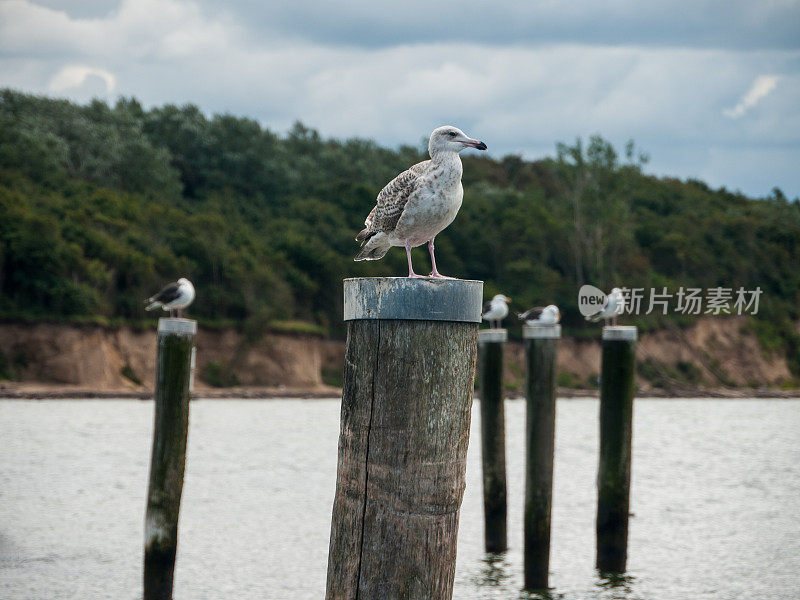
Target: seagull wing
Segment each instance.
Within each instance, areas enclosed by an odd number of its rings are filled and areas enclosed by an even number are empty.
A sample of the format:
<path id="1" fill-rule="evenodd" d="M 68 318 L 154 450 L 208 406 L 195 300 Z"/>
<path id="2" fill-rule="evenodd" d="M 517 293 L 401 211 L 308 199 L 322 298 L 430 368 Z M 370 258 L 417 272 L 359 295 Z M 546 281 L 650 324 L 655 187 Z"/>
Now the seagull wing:
<path id="1" fill-rule="evenodd" d="M 520 320 L 531 320 L 538 319 L 541 315 L 544 310 L 544 307 L 534 307 L 523 313 L 517 315 Z"/>
<path id="2" fill-rule="evenodd" d="M 415 165 L 401 173 L 385 186 L 377 196 L 376 204 L 365 221 L 365 229 L 360 232 L 356 238 L 357 241 L 365 242 L 374 234 L 380 232 L 390 232 L 394 230 L 410 197 L 417 188 L 421 176 L 430 161 L 425 161 Z"/>
<path id="3" fill-rule="evenodd" d="M 486 302 L 483 307 L 482 317 L 483 316 L 485 316 L 491 309 L 492 311 L 492 303 L 490 302 Z"/>
<path id="4" fill-rule="evenodd" d="M 607 312 L 609 307 L 610 297 L 611 296 L 607 296 L 601 309 L 594 313 L 590 315 L 586 316 L 586 320 L 589 321 L 596 322 L 608 316 Z"/>
<path id="5" fill-rule="evenodd" d="M 163 304 L 166 304 L 173 301 L 179 297 L 180 293 L 180 288 L 178 282 L 173 282 L 164 287 L 162 290 L 152 297 L 145 301 L 148 302 L 159 302 Z"/>

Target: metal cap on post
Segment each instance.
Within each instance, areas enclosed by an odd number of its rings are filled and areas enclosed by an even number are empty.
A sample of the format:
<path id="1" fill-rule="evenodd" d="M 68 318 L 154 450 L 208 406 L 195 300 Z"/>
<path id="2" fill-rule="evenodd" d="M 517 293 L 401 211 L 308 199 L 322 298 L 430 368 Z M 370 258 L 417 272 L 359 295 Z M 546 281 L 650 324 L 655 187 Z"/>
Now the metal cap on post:
<path id="1" fill-rule="evenodd" d="M 450 279 L 362 278 L 344 280 L 344 315 L 348 331 L 344 371 L 336 492 L 332 513 L 326 600 L 363 598 L 451 600 L 456 558 L 458 519 L 465 483 L 466 455 L 472 405 L 477 343 L 483 293 L 482 282 Z"/>
<path id="2" fill-rule="evenodd" d="M 506 342 L 508 339 L 508 333 L 506 329 L 498 328 L 494 328 L 488 329 L 479 330 L 478 335 L 478 343 Z"/>
<path id="3" fill-rule="evenodd" d="M 197 321 L 183 318 L 165 318 L 167 317 L 158 319 L 158 333 L 171 333 L 191 335 L 196 335 L 197 331 Z"/>
<path id="4" fill-rule="evenodd" d="M 352 278 L 344 280 L 344 320 L 349 321 L 365 319 L 449 321 L 480 323 L 483 291 L 483 282 L 472 280 L 420 278 L 379 278 Z"/>
<path id="5" fill-rule="evenodd" d="M 534 325 L 526 323 L 523 327 L 523 339 L 561 339 L 561 324 L 549 325 Z"/>
<path id="6" fill-rule="evenodd" d="M 602 332 L 602 340 L 609 340 L 637 341 L 638 335 L 637 327 L 633 326 L 604 326 Z"/>

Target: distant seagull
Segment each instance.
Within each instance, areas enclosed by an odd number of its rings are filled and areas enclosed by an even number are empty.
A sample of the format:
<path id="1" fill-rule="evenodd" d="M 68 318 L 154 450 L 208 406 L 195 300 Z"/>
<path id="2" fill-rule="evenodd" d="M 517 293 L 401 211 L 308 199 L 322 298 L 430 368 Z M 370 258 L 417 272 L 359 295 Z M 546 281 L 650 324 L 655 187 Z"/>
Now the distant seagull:
<path id="1" fill-rule="evenodd" d="M 586 316 L 587 321 L 597 322 L 601 320 L 612 321 L 612 325 L 616 325 L 617 316 L 623 312 L 625 307 L 625 299 L 621 289 L 615 286 L 608 295 L 601 309 L 597 312 L 591 315 Z"/>
<path id="2" fill-rule="evenodd" d="M 381 259 L 392 246 L 405 247 L 408 261 L 409 277 L 422 277 L 414 272 L 411 257 L 411 248 L 428 243 L 432 266 L 431 277 L 443 278 L 437 269 L 434 252 L 434 238 L 454 220 L 462 203 L 463 191 L 461 180 L 463 170 L 459 152 L 468 147 L 486 151 L 487 147 L 483 142 L 468 137 L 458 128 L 451 126 L 442 126 L 431 132 L 428 148 L 431 159 L 417 164 L 400 174 L 384 187 L 378 195 L 376 205 L 365 220 L 365 228 L 354 238 L 362 244 L 362 248 L 355 258 L 356 261 Z"/>
<path id="3" fill-rule="evenodd" d="M 559 323 L 561 315 L 557 306 L 553 305 L 549 305 L 545 307 L 534 307 L 525 312 L 518 315 L 519 319 L 525 321 L 530 325 L 554 325 Z"/>
<path id="4" fill-rule="evenodd" d="M 493 297 L 490 302 L 486 303 L 484 307 L 484 311 L 482 315 L 482 319 L 489 322 L 491 328 L 501 328 L 501 320 L 505 319 L 509 312 L 508 305 L 511 299 L 502 294 L 498 294 Z"/>
<path id="5" fill-rule="evenodd" d="M 195 290 L 193 285 L 187 278 L 180 278 L 175 282 L 171 283 L 166 286 L 159 292 L 145 301 L 147 311 L 152 311 L 160 307 L 165 311 L 169 311 L 171 318 L 173 315 L 173 311 L 177 310 L 179 319 L 182 315 L 182 311 L 192 303 L 195 297 Z"/>

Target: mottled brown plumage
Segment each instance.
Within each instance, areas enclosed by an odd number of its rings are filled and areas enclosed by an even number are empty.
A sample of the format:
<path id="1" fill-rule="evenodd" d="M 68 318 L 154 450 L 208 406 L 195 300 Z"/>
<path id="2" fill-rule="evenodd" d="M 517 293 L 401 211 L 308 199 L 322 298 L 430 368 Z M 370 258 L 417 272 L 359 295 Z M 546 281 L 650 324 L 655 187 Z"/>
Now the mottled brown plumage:
<path id="1" fill-rule="evenodd" d="M 356 238 L 357 241 L 366 241 L 373 235 L 381 231 L 386 232 L 394 231 L 406 205 L 410 197 L 416 189 L 419 177 L 432 162 L 428 160 L 416 164 L 407 170 L 401 173 L 385 186 L 377 196 L 376 205 L 372 210 L 365 221 L 365 229 L 360 232 Z"/>

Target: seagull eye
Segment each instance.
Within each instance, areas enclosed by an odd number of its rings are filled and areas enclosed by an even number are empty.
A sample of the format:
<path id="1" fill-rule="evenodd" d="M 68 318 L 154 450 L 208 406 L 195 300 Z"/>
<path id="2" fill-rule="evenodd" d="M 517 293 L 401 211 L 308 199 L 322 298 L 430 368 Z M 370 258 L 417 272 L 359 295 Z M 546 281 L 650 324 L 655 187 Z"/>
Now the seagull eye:
<path id="1" fill-rule="evenodd" d="M 449 136 L 454 137 L 457 135 L 455 131 L 449 131 L 448 134 Z"/>

